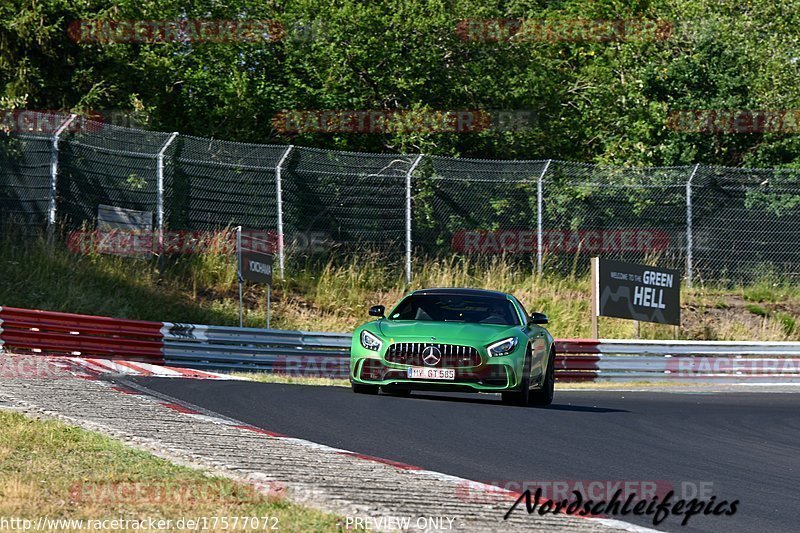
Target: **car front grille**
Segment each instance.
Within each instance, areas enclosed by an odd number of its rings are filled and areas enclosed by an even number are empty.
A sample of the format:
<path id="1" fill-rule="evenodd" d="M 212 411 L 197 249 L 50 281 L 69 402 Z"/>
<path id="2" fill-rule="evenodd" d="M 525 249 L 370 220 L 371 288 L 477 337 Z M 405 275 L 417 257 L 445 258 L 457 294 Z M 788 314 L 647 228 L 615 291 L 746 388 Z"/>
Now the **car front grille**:
<path id="1" fill-rule="evenodd" d="M 437 385 L 443 386 L 465 384 L 470 383 L 495 387 L 507 387 L 512 370 L 504 365 L 487 365 L 470 369 L 463 368 L 455 370 L 455 379 L 451 381 L 437 381 Z M 364 381 L 372 381 L 397 380 L 408 384 L 414 382 L 407 378 L 407 373 L 405 369 L 396 369 L 385 366 L 377 359 L 365 359 L 358 374 L 359 378 Z"/>
<path id="2" fill-rule="evenodd" d="M 481 364 L 481 358 L 478 350 L 470 346 L 434 343 L 394 343 L 389 346 L 385 357 L 388 362 L 418 366 L 428 366 L 450 368 L 475 367 Z M 423 352 L 428 347 L 434 347 L 438 349 L 441 355 L 441 360 L 435 365 L 426 364 L 423 359 Z"/>

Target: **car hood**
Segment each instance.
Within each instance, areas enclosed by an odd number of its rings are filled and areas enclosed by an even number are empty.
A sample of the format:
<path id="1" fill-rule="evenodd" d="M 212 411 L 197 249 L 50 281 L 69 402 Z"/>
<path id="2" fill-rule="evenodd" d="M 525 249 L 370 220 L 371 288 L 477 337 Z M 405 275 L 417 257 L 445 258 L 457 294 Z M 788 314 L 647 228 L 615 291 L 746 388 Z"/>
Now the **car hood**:
<path id="1" fill-rule="evenodd" d="M 431 342 L 431 337 L 435 337 L 437 342 L 476 345 L 486 344 L 503 335 L 509 336 L 518 332 L 519 326 L 453 322 L 409 321 L 399 321 L 379 320 L 378 327 L 380 333 L 394 342 Z"/>

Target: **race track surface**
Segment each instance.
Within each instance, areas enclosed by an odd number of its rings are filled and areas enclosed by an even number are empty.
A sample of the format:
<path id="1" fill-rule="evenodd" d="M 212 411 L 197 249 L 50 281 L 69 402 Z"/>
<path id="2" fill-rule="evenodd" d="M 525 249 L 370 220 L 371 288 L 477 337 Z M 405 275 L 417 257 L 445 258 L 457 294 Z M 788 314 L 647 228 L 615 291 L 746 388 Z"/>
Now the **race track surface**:
<path id="1" fill-rule="evenodd" d="M 796 506 L 800 484 L 800 394 L 735 392 L 715 394 L 592 391 L 556 392 L 555 404 L 543 409 L 504 406 L 495 395 L 414 393 L 410 398 L 355 395 L 348 388 L 289 385 L 231 381 L 207 381 L 155 378 L 132 378 L 136 384 L 165 395 L 274 432 L 470 479 L 517 488 L 519 482 L 574 482 L 605 481 L 656 482 L 659 487 L 674 487 L 679 494 L 686 482 L 694 483 L 685 490 L 707 490 L 706 499 L 741 501 L 735 516 L 694 516 L 684 528 L 677 517 L 669 517 L 655 529 L 670 531 L 797 531 Z M 651 517 L 611 517 L 653 528 Z"/>

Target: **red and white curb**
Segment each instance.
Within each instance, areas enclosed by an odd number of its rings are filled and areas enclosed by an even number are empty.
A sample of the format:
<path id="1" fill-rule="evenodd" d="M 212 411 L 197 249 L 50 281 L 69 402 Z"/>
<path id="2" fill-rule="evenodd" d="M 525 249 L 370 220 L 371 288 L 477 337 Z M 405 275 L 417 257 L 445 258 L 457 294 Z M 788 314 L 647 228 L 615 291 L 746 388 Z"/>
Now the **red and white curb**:
<path id="1" fill-rule="evenodd" d="M 180 378 L 224 380 L 246 380 L 248 379 L 228 374 L 176 367 L 168 367 L 150 363 L 134 361 L 97 358 L 73 357 L 49 357 L 52 363 L 63 368 L 75 369 L 77 367 L 83 369 L 90 375 L 136 376 L 151 377 Z"/>
<path id="2" fill-rule="evenodd" d="M 48 363 L 68 372 L 76 377 L 88 379 L 102 386 L 106 390 L 128 395 L 135 395 L 139 400 L 169 411 L 180 417 L 187 417 L 202 422 L 253 433 L 258 438 L 263 438 L 266 446 L 271 439 L 306 449 L 311 457 L 319 457 L 325 455 L 338 455 L 351 460 L 377 464 L 401 472 L 405 475 L 420 476 L 444 483 L 452 487 L 452 494 L 456 494 L 461 486 L 468 484 L 472 492 L 484 492 L 490 497 L 496 498 L 500 493 L 502 502 L 507 496 L 509 504 L 519 498 L 520 494 L 512 491 L 400 462 L 367 455 L 306 440 L 284 435 L 223 416 L 205 409 L 150 390 L 139 383 L 122 379 L 118 381 L 101 379 L 97 369 L 90 372 L 87 367 L 75 366 L 74 358 L 54 358 L 47 358 Z M 617 520 L 600 517 L 584 517 L 560 513 L 566 518 L 578 520 L 587 520 L 587 524 L 633 532 L 651 532 L 656 530 Z M 164 451 L 157 448 L 157 441 L 152 441 L 152 445 L 156 446 L 157 454 Z M 246 483 L 257 483 L 258 479 L 247 479 Z M 112 430 L 112 434 L 119 436 L 118 430 Z M 361 470 L 372 470 L 364 466 Z"/>
<path id="3" fill-rule="evenodd" d="M 510 503 L 521 497 L 520 493 L 490 485 L 396 461 L 355 452 L 289 436 L 223 417 L 181 401 L 168 401 L 150 396 L 147 390 L 134 390 L 123 387 L 113 387 L 114 391 L 131 394 L 138 394 L 155 401 L 163 407 L 190 417 L 255 433 L 273 439 L 277 439 L 303 447 L 315 452 L 331 453 L 387 466 L 415 475 L 430 477 L 439 481 L 452 484 L 454 489 L 467 483 L 472 491 L 476 490 L 493 497 L 507 498 Z M 637 525 L 615 519 L 600 517 L 586 517 L 561 513 L 565 516 L 587 520 L 613 529 L 637 533 L 658 533 L 658 530 Z"/>

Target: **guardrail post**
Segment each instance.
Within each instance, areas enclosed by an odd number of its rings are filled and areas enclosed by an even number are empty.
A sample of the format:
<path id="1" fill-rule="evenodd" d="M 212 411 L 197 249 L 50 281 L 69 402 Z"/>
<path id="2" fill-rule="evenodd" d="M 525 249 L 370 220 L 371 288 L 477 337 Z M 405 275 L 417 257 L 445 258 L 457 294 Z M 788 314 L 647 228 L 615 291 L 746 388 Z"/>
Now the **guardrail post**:
<path id="1" fill-rule="evenodd" d="M 537 181 L 537 271 L 540 276 L 543 272 L 543 179 L 548 170 L 552 160 L 548 159 Z"/>
<path id="2" fill-rule="evenodd" d="M 412 185 L 412 177 L 414 172 L 424 156 L 424 154 L 419 154 L 412 164 L 406 174 L 406 251 L 405 265 L 406 275 L 406 282 L 409 286 L 411 282 L 412 270 L 412 197 L 413 192 Z"/>
<path id="3" fill-rule="evenodd" d="M 693 268 L 693 230 L 692 226 L 693 222 L 692 213 L 692 182 L 700 165 L 696 163 L 686 185 L 686 225 L 687 229 L 686 240 L 686 274 L 687 288 L 692 288 Z"/>
<path id="4" fill-rule="evenodd" d="M 277 164 L 275 177 L 277 210 L 277 227 L 278 249 L 278 254 L 280 278 L 284 280 L 284 238 L 283 215 L 282 186 L 282 175 L 283 165 L 293 149 L 294 145 L 290 145 L 282 155 Z"/>
<path id="5" fill-rule="evenodd" d="M 50 190 L 48 216 L 47 229 L 48 227 L 48 234 L 52 236 L 56 220 L 57 210 L 57 188 L 58 158 L 59 150 L 58 145 L 61 135 L 77 116 L 76 114 L 71 114 L 57 129 L 52 137 L 51 148 L 50 183 Z"/>
<path id="6" fill-rule="evenodd" d="M 243 281 L 241 263 L 241 242 L 242 226 L 238 226 L 236 229 L 236 243 L 237 265 L 237 277 L 239 301 L 239 327 L 243 327 L 243 296 L 242 291 Z"/>
<path id="7" fill-rule="evenodd" d="M 173 132 L 163 145 L 157 154 L 157 200 L 156 213 L 158 241 L 158 251 L 160 255 L 163 251 L 164 221 L 164 155 L 167 149 L 178 135 L 178 132 Z"/>

